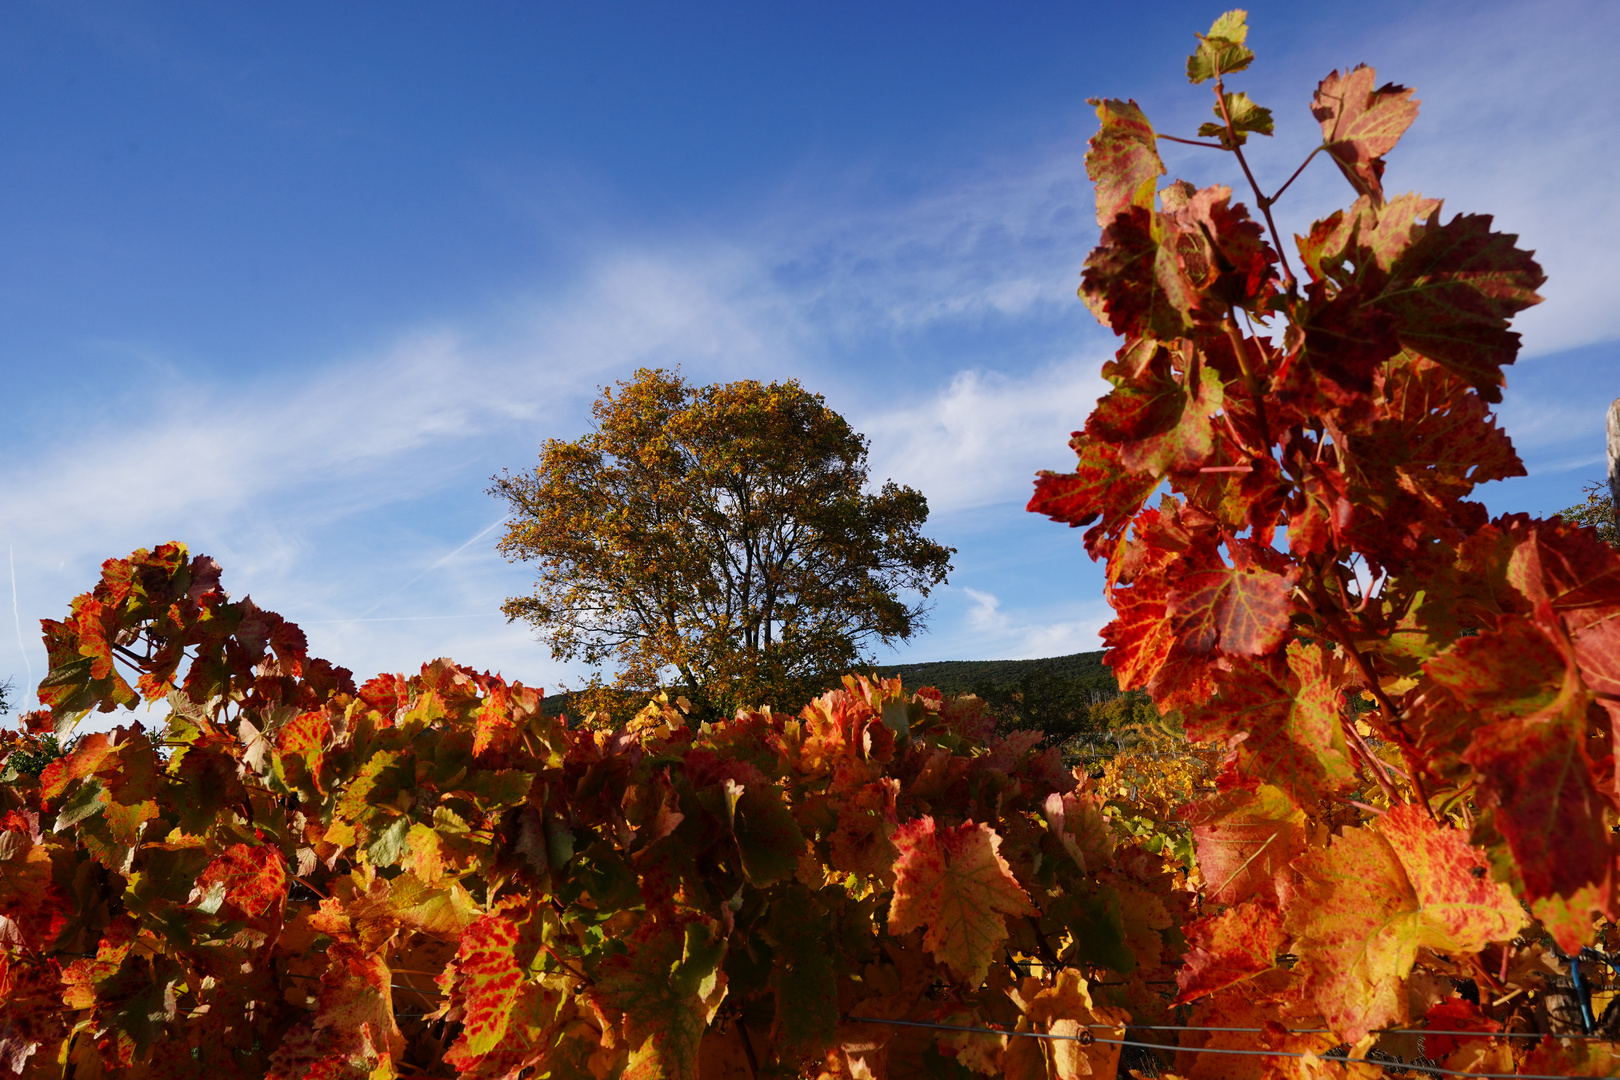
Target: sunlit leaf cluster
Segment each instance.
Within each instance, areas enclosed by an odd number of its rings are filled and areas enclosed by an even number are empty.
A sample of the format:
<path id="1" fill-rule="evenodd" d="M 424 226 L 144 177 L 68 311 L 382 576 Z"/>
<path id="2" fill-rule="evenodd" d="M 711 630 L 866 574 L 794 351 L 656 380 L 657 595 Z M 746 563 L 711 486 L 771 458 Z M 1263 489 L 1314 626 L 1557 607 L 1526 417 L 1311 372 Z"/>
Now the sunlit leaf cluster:
<path id="1" fill-rule="evenodd" d="M 1109 1026 L 1166 1006 L 1127 975 L 1173 979 L 1190 899 L 1175 863 L 1131 839 L 1096 791 L 1034 733 L 999 735 L 981 703 L 851 677 L 795 714 L 754 710 L 700 725 L 663 697 L 618 731 L 574 727 L 541 711 L 539 691 L 443 661 L 355 686 L 346 672 L 310 658 L 297 627 L 221 590 L 218 566 L 172 543 L 106 563 L 100 585 L 74 602 L 72 618 L 46 625 L 54 665 L 29 728 L 65 733 L 89 711 L 120 712 L 137 697 L 168 706 L 159 733 L 133 722 L 83 737 L 39 771 L 7 767 L 0 824 L 0 1067 L 30 1076 L 218 1077 L 577 1076 L 886 1075 L 924 1057 L 951 1069 L 1046 1077 L 1049 1062 L 1027 1042 L 975 1038 L 970 1046 L 878 1021 L 906 1019 L 1053 1030 L 1087 1017 Z M 1087 1061 L 1106 1071 L 1118 1047 L 1067 1048 L 1068 1074 Z M 38 756 L 38 736 L 11 734 L 6 765 Z"/>
<path id="2" fill-rule="evenodd" d="M 1541 268 L 1483 214 L 1445 215 L 1440 200 L 1388 187 L 1384 160 L 1418 113 L 1411 89 L 1379 82 L 1370 66 L 1328 75 L 1309 104 L 1327 155 L 1351 184 L 1356 201 L 1312 224 L 1288 259 L 1270 209 L 1300 171 L 1268 195 L 1243 155 L 1248 138 L 1272 133 L 1271 114 L 1226 84 L 1253 61 L 1242 11 L 1219 18 L 1187 64 L 1190 81 L 1213 85 L 1215 119 L 1190 140 L 1158 133 L 1134 101 L 1095 101 L 1101 127 L 1087 157 L 1103 239 L 1085 263 L 1080 296 L 1124 342 L 1103 372 L 1112 388 L 1073 439 L 1077 468 L 1041 476 L 1029 508 L 1081 528 L 1089 555 L 1104 562 L 1115 619 L 1103 632 L 1122 689 L 1146 688 L 1161 709 L 1178 711 L 1189 739 L 1223 749 L 1212 792 L 1187 806 L 1203 902 L 1179 985 L 1195 1026 L 1266 1027 L 1250 1048 L 1320 1053 L 1328 1042 L 1370 1049 L 1380 1029 L 1416 1024 L 1530 1025 L 1540 979 L 1616 916 L 1616 828 L 1620 815 L 1613 728 L 1620 719 L 1620 556 L 1590 529 L 1513 514 L 1492 519 L 1472 490 L 1525 470 L 1491 411 L 1520 343 L 1508 320 L 1540 299 Z M 1232 155 L 1253 196 L 1254 215 L 1226 187 L 1165 180 L 1164 140 Z M 1177 1070 L 1195 1076 L 1316 1075 L 1307 1059 L 1237 1062 L 1183 1052 Z M 1513 1071 L 1512 1051 L 1476 1042 L 1452 1049 L 1452 1069 Z M 1610 1069 L 1563 1048 L 1538 1058 L 1537 1069 Z"/>

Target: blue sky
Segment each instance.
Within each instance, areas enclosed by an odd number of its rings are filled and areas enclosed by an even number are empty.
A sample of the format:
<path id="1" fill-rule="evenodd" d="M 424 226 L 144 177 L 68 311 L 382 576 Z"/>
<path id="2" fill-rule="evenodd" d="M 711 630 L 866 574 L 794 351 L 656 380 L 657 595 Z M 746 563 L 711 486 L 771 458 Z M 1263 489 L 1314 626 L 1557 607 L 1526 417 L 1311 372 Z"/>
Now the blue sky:
<path id="1" fill-rule="evenodd" d="M 1184 3 L 862 4 L 448 3 L 220 5 L 15 2 L 0 8 L 0 341 L 10 407 L 1 437 L 0 534 L 11 571 L 13 618 L 0 634 L 0 671 L 26 683 L 45 673 L 36 620 L 60 615 L 105 558 L 174 538 L 220 559 L 228 588 L 303 624 L 316 652 L 367 676 L 445 655 L 550 688 L 573 675 L 496 607 L 532 579 L 492 550 L 501 508 L 483 492 L 494 472 L 529 467 L 543 438 L 583 434 L 595 389 L 644 365 L 679 365 L 694 380 L 799 378 L 871 437 L 873 474 L 919 486 L 934 507 L 929 533 L 960 550 L 927 632 L 895 654 L 914 659 L 1041 656 L 1092 648 L 1108 613 L 1076 533 L 1022 512 L 1035 469 L 1069 467 L 1066 441 L 1102 388 L 1096 371 L 1115 346 L 1073 296 L 1080 264 L 1096 237 L 1082 161 L 1095 95 L 1137 98 L 1162 130 L 1190 135 L 1210 105 L 1181 75 L 1184 55 L 1221 6 Z M 1251 4 L 1251 43 L 1261 59 L 1237 84 L 1278 114 L 1278 137 L 1255 150 L 1262 181 L 1273 187 L 1316 142 L 1308 95 L 1327 71 L 1363 62 L 1418 90 L 1423 115 L 1390 160 L 1385 187 L 1446 197 L 1448 212 L 1490 212 L 1544 261 L 1548 301 L 1519 320 L 1527 345 L 1500 413 L 1532 475 L 1481 491 L 1493 510 L 1557 511 L 1602 473 L 1602 411 L 1620 391 L 1616 99 L 1606 78 L 1620 5 L 1540 3 Z M 1333 168 L 1315 164 L 1279 207 L 1287 231 L 1351 198 Z M 1172 173 L 1203 184 L 1236 180 L 1214 154 L 1167 153 Z"/>

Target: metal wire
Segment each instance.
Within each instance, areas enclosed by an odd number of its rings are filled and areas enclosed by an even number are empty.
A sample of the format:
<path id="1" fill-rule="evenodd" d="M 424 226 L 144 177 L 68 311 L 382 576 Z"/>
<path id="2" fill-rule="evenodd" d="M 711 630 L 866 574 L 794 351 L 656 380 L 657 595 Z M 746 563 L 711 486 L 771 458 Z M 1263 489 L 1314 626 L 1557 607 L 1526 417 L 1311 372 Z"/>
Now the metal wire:
<path id="1" fill-rule="evenodd" d="M 1555 1035 L 1546 1035 L 1536 1032 L 1496 1032 L 1481 1030 L 1456 1030 L 1425 1028 L 1395 1028 L 1391 1029 L 1374 1029 L 1375 1034 L 1408 1035 L 1436 1035 L 1475 1038 L 1524 1038 L 1539 1039 L 1544 1037 L 1613 1042 L 1613 1038 L 1602 1035 L 1589 1035 L 1578 1033 Z M 1168 1025 L 1139 1025 L 1135 1024 L 1117 1025 L 1093 1024 L 1085 1026 L 1101 1029 L 1108 1029 L 1121 1026 L 1133 1030 L 1213 1031 L 1226 1032 L 1260 1033 L 1268 1029 L 1253 1027 L 1184 1026 Z M 1331 1029 L 1317 1028 L 1313 1029 L 1284 1029 L 1287 1034 L 1332 1034 Z"/>
<path id="2" fill-rule="evenodd" d="M 1495 1032 L 1479 1030 L 1457 1030 L 1422 1028 L 1388 1028 L 1373 1030 L 1377 1034 L 1441 1035 L 1475 1038 L 1534 1038 L 1587 1039 L 1595 1041 L 1617 1041 L 1609 1036 L 1575 1034 L 1545 1035 L 1535 1032 Z M 1131 1024 L 1087 1024 L 1082 1026 L 1100 1030 L 1109 1030 L 1122 1027 L 1131 1030 L 1261 1033 L 1269 1029 L 1258 1027 L 1239 1027 Z M 1283 1029 L 1286 1034 L 1332 1034 L 1331 1028 Z M 866 1020 L 862 1022 L 889 1022 L 874 1020 Z M 853 1021 L 862 1018 L 849 1017 Z"/>
<path id="3" fill-rule="evenodd" d="M 1169 1047 L 1159 1044 L 1131 1040 L 1102 1038 L 1089 1035 L 1063 1035 L 1041 1032 L 1022 1032 L 924 1022 L 850 1016 L 850 1021 L 1012 1037 L 1024 1037 L 1060 1041 L 1090 1042 L 1180 1052 L 1225 1054 L 1229 1055 L 1304 1058 L 1307 1053 L 1280 1051 L 1231 1049 L 1210 1047 Z M 1595 1076 L 1557 1076 L 1549 1074 L 1495 1073 L 1463 1072 L 1425 1064 L 1422 1069 L 1430 1074 L 1487 1080 L 1605 1080 Z M 1359 1057 L 1317 1055 L 1321 1060 L 1351 1062 L 1388 1066 L 1391 1062 Z M 1232 1031 L 1257 1031 L 1261 1029 L 1215 1028 L 1181 1028 L 1177 1030 Z M 1135 1026 L 1087 1024 L 1082 1026 L 1110 1030 Z"/>

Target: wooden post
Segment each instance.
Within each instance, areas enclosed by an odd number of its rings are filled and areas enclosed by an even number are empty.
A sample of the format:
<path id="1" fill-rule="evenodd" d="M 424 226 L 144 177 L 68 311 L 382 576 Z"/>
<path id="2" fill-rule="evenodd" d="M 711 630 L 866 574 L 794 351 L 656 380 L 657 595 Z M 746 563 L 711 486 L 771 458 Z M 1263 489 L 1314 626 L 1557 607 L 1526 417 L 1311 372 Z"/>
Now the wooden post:
<path id="1" fill-rule="evenodd" d="M 1608 481 L 1611 494 L 1611 508 L 1614 514 L 1617 531 L 1620 531 L 1620 398 L 1617 398 L 1610 406 L 1607 416 L 1607 455 Z"/>

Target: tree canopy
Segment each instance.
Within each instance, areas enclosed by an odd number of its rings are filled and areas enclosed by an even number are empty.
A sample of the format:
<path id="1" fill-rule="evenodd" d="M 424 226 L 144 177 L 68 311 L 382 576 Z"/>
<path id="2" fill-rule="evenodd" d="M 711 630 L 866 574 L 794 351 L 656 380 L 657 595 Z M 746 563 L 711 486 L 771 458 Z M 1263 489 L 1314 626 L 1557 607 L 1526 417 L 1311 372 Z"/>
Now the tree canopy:
<path id="1" fill-rule="evenodd" d="M 1601 540 L 1615 547 L 1620 547 L 1620 523 L 1616 517 L 1614 501 L 1608 485 L 1603 482 L 1593 482 L 1586 485 L 1584 492 L 1587 497 L 1584 502 L 1560 511 L 1558 516 L 1566 521 L 1593 528 Z"/>
<path id="2" fill-rule="evenodd" d="M 622 690 L 652 690 L 670 677 L 700 710 L 800 694 L 818 679 L 858 664 L 870 643 L 906 640 L 923 627 L 929 590 L 945 580 L 952 550 L 921 535 L 928 507 L 921 492 L 890 482 L 868 492 L 867 439 L 796 381 L 765 385 L 753 380 L 694 387 L 676 372 L 641 368 L 632 379 L 605 389 L 593 406 L 594 430 L 575 441 L 548 439 L 533 472 L 496 476 L 491 493 L 507 500 L 513 513 L 498 548 L 511 560 L 539 564 L 534 593 L 508 599 L 502 611 L 537 627 L 556 658 L 617 667 L 611 685 Z"/>

